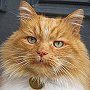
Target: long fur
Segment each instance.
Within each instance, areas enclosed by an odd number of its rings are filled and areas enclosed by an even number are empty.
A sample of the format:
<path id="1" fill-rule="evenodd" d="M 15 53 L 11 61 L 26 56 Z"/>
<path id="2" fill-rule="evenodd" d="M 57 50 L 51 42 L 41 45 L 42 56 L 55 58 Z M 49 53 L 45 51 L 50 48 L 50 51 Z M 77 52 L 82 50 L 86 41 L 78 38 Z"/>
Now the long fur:
<path id="1" fill-rule="evenodd" d="M 34 78 L 40 78 L 41 81 L 45 83 L 45 88 L 40 89 L 43 90 L 90 90 L 90 64 L 88 52 L 80 37 L 80 30 L 84 15 L 83 9 L 79 9 L 65 17 L 66 18 L 49 18 L 42 15 L 37 15 L 33 8 L 26 2 L 22 0 L 20 7 L 20 25 L 19 30 L 13 33 L 2 45 L 0 51 L 1 60 L 2 64 L 3 71 L 2 76 L 1 88 L 0 90 L 32 90 L 32 89 L 29 84 L 29 78 L 33 77 Z M 30 36 L 34 36 L 37 40 L 38 41 L 34 44 L 30 44 L 27 39 Z M 58 48 L 57 48 L 53 45 L 54 41 L 61 41 L 64 43 L 62 47 Z M 39 56 L 41 55 L 38 55 L 37 51 L 44 51 L 48 53 L 48 54 L 42 57 Z M 42 59 L 43 63 L 39 64 L 41 59 Z M 26 85 L 26 88 L 24 88 L 24 85 Z"/>

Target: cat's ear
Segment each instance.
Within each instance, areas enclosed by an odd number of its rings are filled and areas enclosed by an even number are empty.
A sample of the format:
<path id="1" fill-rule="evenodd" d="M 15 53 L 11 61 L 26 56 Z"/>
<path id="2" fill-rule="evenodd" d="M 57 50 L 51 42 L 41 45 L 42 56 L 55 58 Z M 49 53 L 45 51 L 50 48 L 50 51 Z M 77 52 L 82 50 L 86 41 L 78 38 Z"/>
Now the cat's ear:
<path id="1" fill-rule="evenodd" d="M 20 17 L 23 18 L 32 18 L 36 16 L 37 14 L 30 4 L 29 3 L 25 1 L 21 1 L 19 9 L 20 9 Z"/>
<path id="2" fill-rule="evenodd" d="M 71 25 L 72 28 L 73 26 L 74 32 L 79 33 L 80 29 L 80 28 L 82 25 L 83 20 L 84 16 L 84 11 L 81 9 L 79 9 L 75 11 L 67 16 L 65 19 L 66 22 Z"/>

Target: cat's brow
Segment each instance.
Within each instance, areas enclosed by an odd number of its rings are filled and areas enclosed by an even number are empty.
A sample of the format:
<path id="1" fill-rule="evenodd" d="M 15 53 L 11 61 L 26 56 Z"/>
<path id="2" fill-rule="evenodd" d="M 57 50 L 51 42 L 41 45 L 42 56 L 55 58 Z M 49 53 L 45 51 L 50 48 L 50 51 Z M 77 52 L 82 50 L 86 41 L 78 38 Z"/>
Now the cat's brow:
<path id="1" fill-rule="evenodd" d="M 35 35 L 34 29 L 28 28 L 26 30 L 22 30 L 23 32 L 29 36 L 31 35 Z"/>

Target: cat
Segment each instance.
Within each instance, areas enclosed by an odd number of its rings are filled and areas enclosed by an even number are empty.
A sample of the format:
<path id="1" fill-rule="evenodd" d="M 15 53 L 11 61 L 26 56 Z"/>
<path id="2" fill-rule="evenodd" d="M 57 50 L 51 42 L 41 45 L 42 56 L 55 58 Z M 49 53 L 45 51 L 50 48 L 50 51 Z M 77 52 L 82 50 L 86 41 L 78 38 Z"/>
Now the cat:
<path id="1" fill-rule="evenodd" d="M 31 7 L 29 3 L 25 1 L 21 1 L 20 8 L 20 25 L 19 30 L 18 30 L 11 35 L 1 46 L 0 51 L 0 55 L 3 71 L 0 82 L 0 90 L 90 90 L 90 64 L 88 52 L 85 45 L 84 44 L 81 39 L 80 34 L 80 28 L 81 28 L 84 16 L 84 12 L 81 8 L 75 11 L 67 16 L 63 18 L 59 17 L 57 18 L 53 18 L 47 17 L 43 15 L 37 14 L 33 8 Z"/>

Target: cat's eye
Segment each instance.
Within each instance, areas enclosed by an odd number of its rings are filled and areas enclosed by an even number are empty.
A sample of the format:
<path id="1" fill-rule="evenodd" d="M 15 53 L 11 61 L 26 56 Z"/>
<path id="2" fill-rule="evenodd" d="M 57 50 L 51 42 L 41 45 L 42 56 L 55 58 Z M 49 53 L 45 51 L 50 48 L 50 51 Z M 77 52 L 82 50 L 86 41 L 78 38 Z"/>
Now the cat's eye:
<path id="1" fill-rule="evenodd" d="M 59 48 L 63 46 L 65 44 L 61 41 L 54 41 L 53 45 L 57 48 Z"/>
<path id="2" fill-rule="evenodd" d="M 33 44 L 37 42 L 37 39 L 35 37 L 31 36 L 30 35 L 27 39 L 30 44 Z"/>

